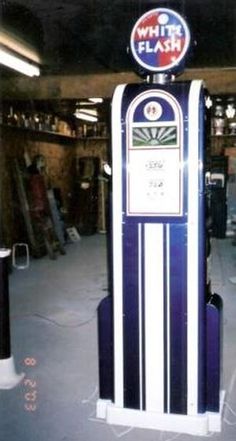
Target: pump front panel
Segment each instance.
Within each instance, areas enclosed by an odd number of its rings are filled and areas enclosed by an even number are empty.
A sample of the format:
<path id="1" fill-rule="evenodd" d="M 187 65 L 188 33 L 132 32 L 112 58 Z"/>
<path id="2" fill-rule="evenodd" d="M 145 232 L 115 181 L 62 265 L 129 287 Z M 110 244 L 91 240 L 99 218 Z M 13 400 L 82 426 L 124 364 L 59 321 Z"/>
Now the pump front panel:
<path id="1" fill-rule="evenodd" d="M 137 98 L 132 101 L 126 118 L 127 122 L 126 165 L 127 199 L 127 205 L 126 210 L 127 216 L 181 216 L 183 211 L 183 184 L 182 180 L 183 172 L 181 165 L 183 161 L 183 143 L 182 139 L 183 125 L 183 119 L 181 109 L 176 100 L 167 91 L 150 91 L 142 92 Z"/>
<path id="2" fill-rule="evenodd" d="M 151 85 L 137 85 L 119 86 L 116 90 L 113 101 L 113 246 L 114 298 L 115 390 L 114 401 L 117 406 L 160 413 L 195 414 L 204 410 L 204 357 L 199 336 L 205 333 L 203 322 L 205 281 L 204 220 L 204 204 L 202 168 L 202 141 L 199 137 L 199 126 L 204 124 L 199 102 L 202 98 L 200 82 L 174 84 L 169 86 Z M 194 351 L 191 341 L 196 343 Z"/>

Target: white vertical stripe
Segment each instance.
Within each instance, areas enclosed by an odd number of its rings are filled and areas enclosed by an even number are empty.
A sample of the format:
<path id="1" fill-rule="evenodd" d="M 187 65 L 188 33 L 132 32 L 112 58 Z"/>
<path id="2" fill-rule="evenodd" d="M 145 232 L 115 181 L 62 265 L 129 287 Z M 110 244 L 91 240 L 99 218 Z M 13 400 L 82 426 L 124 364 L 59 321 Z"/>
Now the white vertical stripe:
<path id="1" fill-rule="evenodd" d="M 202 85 L 201 81 L 196 80 L 191 82 L 189 97 L 189 121 L 188 144 L 188 235 L 187 290 L 187 299 L 188 305 L 187 309 L 188 319 L 188 385 L 188 394 L 187 413 L 190 415 L 196 415 L 198 412 L 198 353 L 199 315 L 198 270 L 198 240 L 199 236 L 198 225 L 198 184 L 199 162 L 199 97 Z"/>
<path id="2" fill-rule="evenodd" d="M 112 169 L 113 191 L 113 270 L 113 284 L 114 288 L 113 292 L 114 312 L 114 366 L 115 372 L 114 377 L 115 399 L 114 399 L 116 407 L 123 407 L 124 400 L 123 347 L 123 294 L 122 241 L 122 142 L 121 119 L 121 103 L 125 85 L 121 85 L 116 88 L 113 98 L 112 105 L 112 152 L 113 160 Z"/>
<path id="3" fill-rule="evenodd" d="M 164 290 L 163 267 L 163 224 L 145 224 L 145 314 L 145 361 L 146 383 L 146 411 L 163 413 L 164 409 L 164 325 L 163 321 L 164 309 Z"/>
<path id="4" fill-rule="evenodd" d="M 166 302 L 166 319 L 167 323 L 166 324 L 167 334 L 166 339 L 167 337 L 167 349 L 166 347 L 167 355 L 167 367 L 166 365 L 167 373 L 167 413 L 170 413 L 170 393 L 171 389 L 170 372 L 171 368 L 170 367 L 170 226 L 171 225 L 167 224 L 166 233 L 166 263 L 165 261 L 166 267 L 166 297 L 167 295 Z"/>
<path id="5" fill-rule="evenodd" d="M 143 323 L 142 325 L 143 318 L 142 291 L 142 252 L 143 254 L 142 245 L 142 235 L 141 224 L 138 224 L 138 287 L 139 309 L 139 369 L 140 391 L 140 409 L 143 409 L 143 343 Z"/>

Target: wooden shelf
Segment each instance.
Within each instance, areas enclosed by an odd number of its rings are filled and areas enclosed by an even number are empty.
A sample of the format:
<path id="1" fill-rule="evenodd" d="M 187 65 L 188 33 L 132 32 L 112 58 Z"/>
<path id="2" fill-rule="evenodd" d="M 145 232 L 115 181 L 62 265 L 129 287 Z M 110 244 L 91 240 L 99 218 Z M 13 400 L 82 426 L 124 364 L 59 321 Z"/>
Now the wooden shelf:
<path id="1" fill-rule="evenodd" d="M 225 138 L 236 138 L 236 133 L 235 135 L 231 134 L 225 134 L 221 135 L 210 135 L 210 138 L 218 138 L 216 139 Z"/>
<path id="2" fill-rule="evenodd" d="M 110 137 L 96 136 L 89 136 L 85 137 L 81 136 L 79 137 L 68 135 L 62 134 L 64 133 L 50 131 L 46 130 L 39 130 L 31 128 L 28 128 L 17 126 L 6 124 L 0 124 L 0 128 L 1 127 L 5 130 L 10 131 L 14 130 L 19 132 L 32 135 L 34 138 L 39 139 L 45 139 L 48 141 L 52 141 L 56 139 L 59 140 L 64 143 L 69 143 L 79 141 L 84 141 L 88 142 L 90 140 L 108 140 L 109 138 Z"/>
<path id="3" fill-rule="evenodd" d="M 32 134 L 36 136 L 38 135 L 47 136 L 58 137 L 60 138 L 73 140 L 78 139 L 74 136 L 66 135 L 64 133 L 49 131 L 51 130 L 39 130 L 31 128 L 25 127 L 16 126 L 8 124 L 1 124 L 1 128 L 2 127 L 7 130 L 15 130 L 24 133 L 28 133 Z"/>

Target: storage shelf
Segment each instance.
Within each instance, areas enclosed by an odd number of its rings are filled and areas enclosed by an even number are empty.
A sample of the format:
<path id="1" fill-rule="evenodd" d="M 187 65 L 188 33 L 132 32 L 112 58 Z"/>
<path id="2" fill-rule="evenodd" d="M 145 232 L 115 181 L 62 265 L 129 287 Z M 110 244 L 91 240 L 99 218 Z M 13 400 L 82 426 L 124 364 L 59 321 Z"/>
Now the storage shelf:
<path id="1" fill-rule="evenodd" d="M 89 141 L 90 140 L 107 140 L 108 138 L 109 137 L 97 136 L 89 136 L 85 137 L 81 136 L 79 137 L 68 135 L 58 132 L 51 131 L 45 130 L 37 130 L 37 129 L 21 127 L 7 124 L 0 124 L 0 128 L 1 126 L 5 130 L 13 131 L 11 130 L 22 132 L 20 133 L 33 134 L 31 135 L 37 138 L 47 138 L 47 140 L 53 140 L 57 139 L 62 141 L 63 142 Z"/>
<path id="2" fill-rule="evenodd" d="M 234 134 L 224 134 L 222 135 L 210 135 L 210 138 L 218 138 L 216 139 L 225 138 L 235 138 L 236 136 L 236 134 L 232 135 Z"/>
<path id="3" fill-rule="evenodd" d="M 30 128 L 21 127 L 8 124 L 1 124 L 1 126 L 5 131 L 5 129 L 10 131 L 14 130 L 19 132 L 32 134 L 36 136 L 40 135 L 50 137 L 55 137 L 70 140 L 76 140 L 77 138 L 73 136 L 62 134 L 64 133 L 50 131 L 48 130 L 41 130 Z"/>

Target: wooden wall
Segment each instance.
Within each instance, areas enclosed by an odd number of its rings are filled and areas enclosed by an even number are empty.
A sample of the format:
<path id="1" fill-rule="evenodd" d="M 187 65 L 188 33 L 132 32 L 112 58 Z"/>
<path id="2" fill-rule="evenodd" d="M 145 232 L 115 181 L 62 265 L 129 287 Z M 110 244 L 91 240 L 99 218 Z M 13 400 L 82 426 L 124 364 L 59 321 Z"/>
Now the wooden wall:
<path id="1" fill-rule="evenodd" d="M 66 212 L 66 221 L 69 225 L 73 225 L 73 204 L 76 198 L 75 190 L 76 172 L 77 174 L 76 165 L 79 157 L 86 156 L 96 156 L 100 158 L 101 162 L 107 160 L 107 149 L 108 141 L 103 139 L 99 140 L 62 140 L 58 136 L 46 138 L 44 134 L 39 134 L 7 127 L 4 127 L 1 132 L 0 155 L 0 173 L 1 179 L 0 194 L 0 198 L 3 216 L 3 234 L 5 242 L 7 246 L 12 246 L 13 243 L 25 240 L 23 221 L 19 199 L 17 195 L 15 178 L 14 177 L 14 161 L 16 157 L 20 163 L 25 163 L 25 153 L 29 158 L 33 159 L 35 155 L 44 155 L 46 162 L 46 179 L 48 187 L 55 187 L 60 188 L 63 202 L 63 206 Z M 101 204 L 99 204 L 100 209 L 99 212 L 98 229 L 100 228 L 101 218 Z"/>
<path id="2" fill-rule="evenodd" d="M 21 76 L 1 80 L 3 98 L 41 99 L 72 98 L 81 98 L 97 96 L 106 97 L 111 97 L 115 88 L 118 84 L 127 83 L 138 82 L 142 81 L 134 72 L 123 72 L 119 73 L 100 74 L 90 75 L 44 76 L 37 78 L 26 79 Z M 212 69 L 207 68 L 203 69 L 186 69 L 184 73 L 177 78 L 179 80 L 204 79 L 208 89 L 211 94 L 222 94 L 235 93 L 236 89 L 236 68 L 230 68 Z"/>

